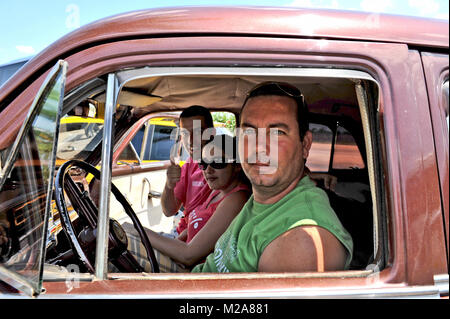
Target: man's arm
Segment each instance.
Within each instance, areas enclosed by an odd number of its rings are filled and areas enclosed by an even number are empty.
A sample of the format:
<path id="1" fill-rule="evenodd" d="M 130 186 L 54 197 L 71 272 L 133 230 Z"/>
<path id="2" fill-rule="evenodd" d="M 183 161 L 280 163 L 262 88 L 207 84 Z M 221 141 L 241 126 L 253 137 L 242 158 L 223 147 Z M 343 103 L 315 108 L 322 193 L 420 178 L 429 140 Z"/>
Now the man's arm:
<path id="1" fill-rule="evenodd" d="M 171 161 L 171 165 L 168 168 L 166 173 L 167 177 L 165 186 L 163 192 L 161 196 L 161 204 L 163 213 L 168 217 L 175 215 L 180 208 L 182 203 L 176 197 L 174 191 L 176 185 L 180 179 L 181 175 L 181 168 L 177 165 Z"/>
<path id="2" fill-rule="evenodd" d="M 301 226 L 290 230 L 276 238 L 265 248 L 259 260 L 258 269 L 259 272 L 306 272 L 343 270 L 348 253 L 344 247 L 338 239 L 326 229 L 316 226 Z"/>
<path id="3" fill-rule="evenodd" d="M 181 202 L 177 199 L 174 193 L 174 189 L 172 189 L 168 188 L 166 183 L 166 185 L 161 196 L 161 204 L 163 213 L 168 217 L 174 216 L 177 213 L 181 206 Z"/>

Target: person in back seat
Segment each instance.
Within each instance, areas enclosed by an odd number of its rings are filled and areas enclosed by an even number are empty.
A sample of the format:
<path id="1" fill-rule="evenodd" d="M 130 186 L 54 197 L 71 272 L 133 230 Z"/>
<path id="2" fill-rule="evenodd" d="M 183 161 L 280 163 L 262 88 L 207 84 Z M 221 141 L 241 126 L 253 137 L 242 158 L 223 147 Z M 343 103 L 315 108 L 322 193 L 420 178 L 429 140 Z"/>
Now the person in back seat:
<path id="1" fill-rule="evenodd" d="M 253 195 L 217 242 L 213 253 L 208 256 L 205 262 L 195 267 L 192 272 L 287 272 L 324 271 L 348 269 L 352 259 L 353 243 L 351 236 L 344 228 L 332 208 L 324 191 L 315 186 L 305 171 L 305 162 L 308 156 L 312 141 L 312 135 L 309 129 L 307 107 L 299 90 L 287 83 L 269 82 L 260 84 L 249 92 L 241 110 L 239 140 L 239 155 L 243 169 L 252 184 Z M 268 162 L 259 159 L 268 158 Z"/>
<path id="2" fill-rule="evenodd" d="M 171 159 L 171 164 L 167 170 L 167 177 L 166 182 L 161 199 L 162 212 L 168 217 L 175 215 L 183 204 L 184 208 L 184 214 L 176 228 L 179 239 L 185 241 L 187 232 L 187 225 L 186 221 L 188 217 L 186 214 L 194 209 L 194 203 L 198 203 L 198 197 L 206 198 L 211 192 L 211 190 L 204 178 L 201 170 L 198 165 L 199 160 L 203 146 L 208 140 L 202 138 L 204 131 L 208 129 L 214 135 L 213 120 L 210 111 L 204 107 L 197 105 L 193 105 L 183 111 L 180 115 L 181 142 L 190 155 L 186 163 L 181 167 Z"/>

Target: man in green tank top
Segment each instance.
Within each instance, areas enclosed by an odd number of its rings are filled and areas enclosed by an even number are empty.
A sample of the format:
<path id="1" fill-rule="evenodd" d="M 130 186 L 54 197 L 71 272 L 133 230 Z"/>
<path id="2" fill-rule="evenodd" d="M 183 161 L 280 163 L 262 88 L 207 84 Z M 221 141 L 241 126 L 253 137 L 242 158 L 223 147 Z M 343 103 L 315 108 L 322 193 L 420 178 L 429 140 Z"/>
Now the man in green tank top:
<path id="1" fill-rule="evenodd" d="M 204 263 L 195 267 L 192 272 L 285 272 L 330 271 L 347 269 L 352 257 L 353 243 L 350 235 L 343 227 L 330 205 L 326 194 L 313 183 L 305 173 L 305 164 L 312 142 L 312 135 L 309 129 L 307 108 L 302 95 L 298 89 L 286 83 L 266 82 L 257 86 L 249 92 L 241 110 L 239 137 L 239 154 L 243 169 L 252 184 L 253 194 L 242 210 L 216 244 L 214 252 L 209 255 Z"/>

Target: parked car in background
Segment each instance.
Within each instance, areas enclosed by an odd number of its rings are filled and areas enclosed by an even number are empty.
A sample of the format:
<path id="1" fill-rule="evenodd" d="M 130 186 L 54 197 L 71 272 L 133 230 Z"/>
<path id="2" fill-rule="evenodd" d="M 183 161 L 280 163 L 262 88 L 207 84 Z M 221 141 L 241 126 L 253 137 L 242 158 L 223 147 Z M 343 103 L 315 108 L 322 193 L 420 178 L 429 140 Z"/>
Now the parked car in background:
<path id="1" fill-rule="evenodd" d="M 24 58 L 16 60 L 0 65 L 0 87 L 25 64 L 31 58 Z"/>
<path id="2" fill-rule="evenodd" d="M 449 39 L 448 22 L 379 14 L 376 25 L 365 13 L 304 9 L 195 7 L 139 11 L 108 18 L 83 27 L 62 38 L 34 57 L 3 86 L 0 92 L 0 222 L 5 239 L 0 245 L 0 289 L 4 298 L 34 296 L 41 298 L 101 297 L 164 298 L 399 298 L 448 298 L 448 226 L 449 194 L 448 117 Z M 330 202 L 355 243 L 350 270 L 316 273 L 165 274 L 134 272 L 123 244 L 126 240 L 117 211 L 125 211 L 138 230 L 142 230 L 142 224 L 157 230 L 171 227 L 162 215 L 154 214 L 165 178 L 168 133 L 176 122 L 167 119 L 193 104 L 203 105 L 212 111 L 227 112 L 239 123 L 239 112 L 247 91 L 258 83 L 272 80 L 289 82 L 301 90 L 310 109 L 313 144 L 307 164 L 311 171 L 338 176 L 336 191 L 328 193 Z M 90 175 L 100 180 L 101 188 L 98 207 L 91 202 Z M 66 134 L 71 121 L 81 116 L 86 119 L 77 136 Z M 61 221 L 61 231 L 49 240 L 47 225 L 50 217 Z M 109 262 L 120 265 L 119 272 L 109 273 L 105 265 Z M 68 213 L 68 203 L 75 214 Z"/>

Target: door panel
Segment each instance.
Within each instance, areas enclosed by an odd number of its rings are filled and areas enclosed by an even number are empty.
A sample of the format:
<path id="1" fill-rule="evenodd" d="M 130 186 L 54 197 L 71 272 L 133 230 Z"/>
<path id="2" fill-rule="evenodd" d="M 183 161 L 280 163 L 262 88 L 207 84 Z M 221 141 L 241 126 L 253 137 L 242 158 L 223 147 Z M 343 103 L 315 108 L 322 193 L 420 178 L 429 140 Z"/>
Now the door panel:
<path id="1" fill-rule="evenodd" d="M 125 176 L 116 176 L 112 178 L 112 181 L 126 197 L 140 220 L 143 226 L 158 232 L 163 232 L 170 233 L 174 225 L 173 217 L 168 218 L 163 214 L 159 198 L 155 198 L 149 197 L 149 192 L 154 191 L 162 193 L 164 188 L 166 177 L 166 170 L 164 166 L 159 169 L 137 173 L 131 173 Z M 118 220 L 121 224 L 125 222 L 131 222 L 121 207 L 112 196 L 111 201 L 111 208 L 110 217 Z"/>
<path id="2" fill-rule="evenodd" d="M 449 237 L 449 164 L 449 139 L 448 118 L 449 114 L 448 97 L 448 85 L 446 92 L 444 85 L 449 80 L 449 55 L 422 52 L 422 58 L 429 97 L 431 117 L 433 125 L 433 130 L 440 183 L 442 204 L 442 210 L 447 243 L 447 258 L 449 254 L 449 245 L 448 241 Z"/>

